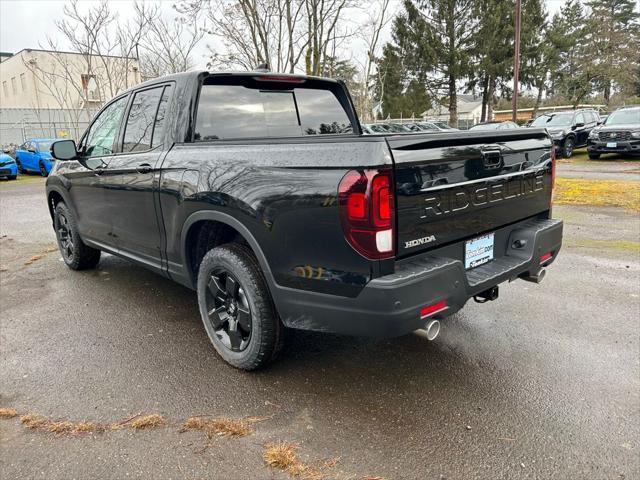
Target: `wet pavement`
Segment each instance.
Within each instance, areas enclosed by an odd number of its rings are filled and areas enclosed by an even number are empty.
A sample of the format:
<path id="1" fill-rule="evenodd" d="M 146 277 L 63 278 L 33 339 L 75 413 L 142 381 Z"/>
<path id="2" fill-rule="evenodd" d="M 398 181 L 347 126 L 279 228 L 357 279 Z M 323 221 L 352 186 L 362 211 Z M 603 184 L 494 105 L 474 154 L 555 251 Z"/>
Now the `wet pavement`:
<path id="1" fill-rule="evenodd" d="M 262 479 L 291 477 L 266 467 L 262 459 L 264 444 L 279 440 L 298 443 L 301 460 L 314 465 L 339 456 L 337 466 L 324 471 L 328 478 L 361 480 L 368 476 L 389 479 L 640 479 L 640 261 L 637 244 L 640 239 L 639 216 L 616 208 L 554 207 L 555 216 L 566 219 L 566 245 L 540 286 L 520 281 L 500 286 L 500 299 L 481 306 L 472 302 L 445 322 L 440 337 L 433 343 L 416 334 L 380 341 L 298 332 L 280 360 L 265 371 L 246 373 L 233 369 L 217 357 L 200 323 L 194 292 L 118 258 L 105 255 L 96 271 L 72 272 L 66 268 L 57 251 L 47 252 L 55 241 L 44 199 L 43 182 L 38 179 L 24 183 L 0 183 L 0 406 L 62 419 L 113 422 L 140 413 L 161 413 L 169 424 L 145 431 L 119 430 L 97 434 L 62 436 L 24 429 L 17 418 L 0 420 L 0 472 L 3 479 L 169 478 Z M 180 432 L 186 417 L 204 414 L 237 417 L 252 415 L 267 417 L 248 437 L 207 439 L 201 431 Z"/>

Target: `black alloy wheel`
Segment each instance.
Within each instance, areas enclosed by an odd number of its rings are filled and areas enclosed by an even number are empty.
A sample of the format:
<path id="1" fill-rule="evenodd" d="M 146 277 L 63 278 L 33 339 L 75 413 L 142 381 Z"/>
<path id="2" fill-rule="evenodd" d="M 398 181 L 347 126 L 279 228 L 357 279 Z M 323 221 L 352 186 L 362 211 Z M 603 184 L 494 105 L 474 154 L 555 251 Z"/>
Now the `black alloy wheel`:
<path id="1" fill-rule="evenodd" d="M 65 212 L 57 212 L 56 231 L 61 253 L 67 263 L 73 259 L 74 249 L 74 244 L 73 233 L 71 229 Z"/>
<path id="2" fill-rule="evenodd" d="M 218 268 L 211 272 L 207 285 L 206 302 L 209 322 L 216 336 L 227 349 L 234 352 L 240 352 L 246 349 L 251 339 L 252 327 L 252 318 L 249 303 L 243 288 L 237 279 L 233 274 L 223 268 Z"/>

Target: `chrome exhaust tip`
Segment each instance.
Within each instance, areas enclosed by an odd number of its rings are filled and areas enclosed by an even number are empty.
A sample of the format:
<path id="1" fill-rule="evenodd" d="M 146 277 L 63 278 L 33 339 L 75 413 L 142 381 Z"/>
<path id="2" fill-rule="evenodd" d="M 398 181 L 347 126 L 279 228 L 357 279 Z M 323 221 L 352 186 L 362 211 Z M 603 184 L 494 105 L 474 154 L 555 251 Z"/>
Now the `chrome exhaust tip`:
<path id="1" fill-rule="evenodd" d="M 426 333 L 426 337 L 429 341 L 433 341 L 439 335 L 440 331 L 440 322 L 437 320 L 430 320 L 426 325 L 424 330 Z"/>

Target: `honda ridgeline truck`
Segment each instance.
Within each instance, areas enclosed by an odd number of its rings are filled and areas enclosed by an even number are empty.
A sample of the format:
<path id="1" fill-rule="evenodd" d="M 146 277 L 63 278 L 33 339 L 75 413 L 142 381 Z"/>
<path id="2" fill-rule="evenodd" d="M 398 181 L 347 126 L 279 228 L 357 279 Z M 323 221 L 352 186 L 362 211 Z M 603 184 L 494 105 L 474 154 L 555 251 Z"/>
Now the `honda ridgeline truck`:
<path id="1" fill-rule="evenodd" d="M 363 135 L 351 98 L 343 82 L 323 78 L 255 72 L 236 74 L 191 72 L 168 76 L 143 83 L 109 101 L 96 116 L 76 147 L 73 140 L 57 141 L 51 149 L 56 162 L 46 182 L 47 200 L 62 258 L 72 270 L 96 268 L 102 251 L 122 257 L 196 290 L 201 318 L 215 349 L 229 364 L 247 371 L 262 366 L 278 355 L 288 328 L 371 336 L 398 336 L 423 328 L 434 339 L 443 319 L 462 308 L 471 297 L 480 302 L 497 299 L 499 283 L 519 278 L 539 282 L 561 248 L 562 222 L 551 218 L 555 160 L 552 142 L 544 129 L 414 134 Z"/>

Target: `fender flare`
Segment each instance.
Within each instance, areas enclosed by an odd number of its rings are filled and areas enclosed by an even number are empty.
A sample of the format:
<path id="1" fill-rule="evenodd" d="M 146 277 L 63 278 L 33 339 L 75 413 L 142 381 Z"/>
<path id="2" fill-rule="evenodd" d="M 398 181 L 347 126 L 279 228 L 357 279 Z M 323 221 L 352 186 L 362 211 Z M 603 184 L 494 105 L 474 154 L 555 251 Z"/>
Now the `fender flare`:
<path id="1" fill-rule="evenodd" d="M 77 219 L 78 217 L 75 207 L 71 201 L 69 197 L 68 190 L 61 185 L 47 185 L 46 192 L 46 198 L 47 204 L 52 221 L 53 221 L 53 209 L 50 203 L 49 199 L 50 195 L 54 192 L 58 194 L 62 197 L 62 200 L 65 204 L 71 211 L 75 218 Z"/>
<path id="2" fill-rule="evenodd" d="M 276 283 L 268 262 L 261 247 L 249 229 L 241 222 L 229 214 L 214 210 L 203 210 L 191 214 L 184 222 L 181 233 L 181 251 L 184 267 L 186 271 L 187 277 L 194 287 L 196 284 L 196 279 L 188 265 L 187 258 L 187 239 L 188 233 L 192 225 L 199 221 L 208 220 L 219 222 L 227 225 L 238 231 L 248 243 L 255 255 L 261 268 L 269 289 L 273 297 L 275 290 Z"/>

